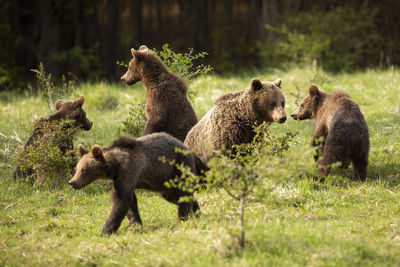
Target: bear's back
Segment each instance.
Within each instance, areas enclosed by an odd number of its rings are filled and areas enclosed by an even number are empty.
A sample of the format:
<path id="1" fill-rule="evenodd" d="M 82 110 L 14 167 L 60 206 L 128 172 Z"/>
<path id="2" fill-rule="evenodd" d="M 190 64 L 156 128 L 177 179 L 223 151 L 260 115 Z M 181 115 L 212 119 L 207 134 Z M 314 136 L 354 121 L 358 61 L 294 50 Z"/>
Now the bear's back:
<path id="1" fill-rule="evenodd" d="M 357 151 L 357 153 L 366 153 L 369 149 L 369 134 L 367 125 L 364 117 L 357 103 L 353 100 L 350 97 L 347 93 L 340 91 L 332 93 L 331 98 L 327 104 L 331 106 L 332 112 L 327 123 L 328 135 L 334 135 L 336 140 L 341 140 L 340 143 L 350 151 Z"/>

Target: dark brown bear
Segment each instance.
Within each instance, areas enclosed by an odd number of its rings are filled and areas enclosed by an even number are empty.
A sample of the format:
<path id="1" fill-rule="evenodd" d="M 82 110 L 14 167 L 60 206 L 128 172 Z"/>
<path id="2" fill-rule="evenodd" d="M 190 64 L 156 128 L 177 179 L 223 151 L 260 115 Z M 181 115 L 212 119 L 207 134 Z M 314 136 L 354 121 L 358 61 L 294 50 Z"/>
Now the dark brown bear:
<path id="1" fill-rule="evenodd" d="M 91 129 L 93 122 L 88 119 L 85 112 L 82 107 L 84 101 L 84 97 L 80 96 L 77 100 L 70 102 L 66 102 L 64 103 L 60 100 L 56 101 L 55 105 L 57 112 L 51 115 L 50 115 L 48 119 L 41 119 L 38 124 L 41 125 L 45 122 L 54 122 L 64 120 L 74 120 L 74 126 L 81 128 L 87 131 Z M 24 147 L 24 149 L 35 144 L 33 143 L 38 140 L 43 134 L 43 130 L 39 127 L 36 127 Z M 33 169 L 28 169 L 22 172 L 18 165 L 13 176 L 14 180 L 18 177 L 29 177 L 34 173 Z M 67 138 L 62 144 L 59 144 L 59 148 L 62 153 L 66 153 L 66 151 L 73 150 L 73 143 L 71 138 Z"/>
<path id="2" fill-rule="evenodd" d="M 140 138 L 122 137 L 113 142 L 111 146 L 103 149 L 99 146 L 94 146 L 90 152 L 84 150 L 80 144 L 78 148 L 81 158 L 77 165 L 75 175 L 68 183 L 75 189 L 80 189 L 98 179 L 104 178 L 113 180 L 112 203 L 112 210 L 110 215 L 102 230 L 102 234 L 110 234 L 116 232 L 125 216 L 129 219 L 130 223 L 135 223 L 142 224 L 137 205 L 137 199 L 135 193 L 135 188 L 140 188 L 158 192 L 168 201 L 178 205 L 178 214 L 180 219 L 185 219 L 191 214 L 195 214 L 199 209 L 198 201 L 179 202 L 180 197 L 187 196 L 193 196 L 192 193 L 185 192 L 179 189 L 166 187 L 165 183 L 181 174 L 174 164 L 169 163 L 173 161 L 177 164 L 183 164 L 196 173 L 195 160 L 193 155 L 175 151 L 176 147 L 183 151 L 187 151 L 187 149 L 180 141 L 166 133 L 154 133 Z M 165 157 L 166 161 L 160 161 L 160 157 Z"/>
<path id="3" fill-rule="evenodd" d="M 146 135 L 156 132 L 166 132 L 183 142 L 188 132 L 197 122 L 197 118 L 193 108 L 187 96 L 188 87 L 186 82 L 180 77 L 170 72 L 162 61 L 150 50 L 145 46 L 141 46 L 139 50 L 130 49 L 133 57 L 129 64 L 128 70 L 120 79 L 130 86 L 141 80 L 146 89 L 146 114 L 147 120 L 144 131 L 142 135 Z"/>
<path id="4" fill-rule="evenodd" d="M 287 119 L 284 111 L 285 103 L 285 98 L 281 89 L 281 78 L 271 82 L 261 82 L 258 78 L 252 79 L 248 89 L 237 92 L 226 94 L 217 99 L 214 106 L 189 132 L 184 143 L 187 147 L 193 151 L 203 164 L 207 164 L 208 160 L 212 157 L 213 153 L 212 151 L 224 147 L 229 150 L 234 145 L 238 145 L 252 141 L 255 135 L 254 128 L 255 123 L 272 122 L 284 123 Z"/>
<path id="5" fill-rule="evenodd" d="M 315 119 L 315 129 L 313 135 L 313 145 L 317 146 L 321 145 L 321 150 L 322 157 L 318 162 L 318 174 L 327 176 L 333 163 L 338 162 L 342 162 L 342 167 L 347 168 L 352 161 L 355 173 L 355 177 L 365 181 L 367 173 L 368 157 L 370 144 L 367 124 L 358 106 L 350 97 L 348 93 L 341 91 L 336 91 L 331 94 L 326 93 L 313 84 L 309 89 L 309 95 L 303 101 L 299 108 L 291 115 L 296 120 Z"/>

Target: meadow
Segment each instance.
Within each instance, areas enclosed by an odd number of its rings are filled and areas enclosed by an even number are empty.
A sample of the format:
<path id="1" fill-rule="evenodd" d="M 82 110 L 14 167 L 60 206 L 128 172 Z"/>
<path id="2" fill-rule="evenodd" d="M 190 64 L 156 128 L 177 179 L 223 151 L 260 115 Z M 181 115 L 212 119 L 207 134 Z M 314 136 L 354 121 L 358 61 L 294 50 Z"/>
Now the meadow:
<path id="1" fill-rule="evenodd" d="M 237 204 L 222 190 L 215 189 L 201 191 L 195 194 L 201 209 L 200 216 L 181 223 L 177 218 L 176 207 L 155 194 L 144 191 L 138 191 L 138 205 L 144 226 L 129 226 L 126 218 L 117 233 L 108 237 L 100 237 L 101 230 L 111 208 L 110 196 L 111 186 L 109 182 L 97 182 L 79 191 L 69 188 L 67 184 L 54 186 L 12 182 L 16 153 L 24 144 L 31 133 L 33 120 L 50 115 L 44 97 L 31 92 L 0 92 L 0 266 L 9 266 L 233 266 L 400 266 L 400 71 L 396 68 L 350 73 L 335 74 L 304 68 L 293 68 L 288 70 L 274 70 L 267 72 L 250 71 L 228 76 L 209 75 L 195 80 L 190 85 L 192 91 L 191 100 L 200 119 L 222 94 L 247 88 L 254 76 L 266 81 L 282 78 L 282 89 L 286 99 L 286 113 L 289 119 L 283 124 L 271 124 L 271 132 L 295 132 L 294 142 L 287 152 L 297 156 L 298 171 L 315 169 L 313 156 L 306 152 L 310 147 L 313 125 L 312 121 L 294 121 L 290 116 L 307 92 L 310 84 L 315 83 L 328 92 L 338 89 L 346 90 L 360 106 L 369 127 L 371 145 L 367 181 L 352 181 L 353 169 L 342 170 L 335 168 L 325 182 L 315 182 L 307 175 L 291 180 L 290 175 L 279 180 L 263 176 L 264 197 L 250 200 L 245 207 L 246 246 L 242 252 L 237 246 Z M 130 106 L 143 101 L 145 93 L 141 84 L 130 86 L 119 84 L 96 83 L 78 85 L 77 94 L 85 96 L 84 108 L 94 124 L 89 132 L 80 132 L 75 143 L 89 146 L 96 144 L 107 146 L 117 137 L 118 128 L 127 116 Z"/>

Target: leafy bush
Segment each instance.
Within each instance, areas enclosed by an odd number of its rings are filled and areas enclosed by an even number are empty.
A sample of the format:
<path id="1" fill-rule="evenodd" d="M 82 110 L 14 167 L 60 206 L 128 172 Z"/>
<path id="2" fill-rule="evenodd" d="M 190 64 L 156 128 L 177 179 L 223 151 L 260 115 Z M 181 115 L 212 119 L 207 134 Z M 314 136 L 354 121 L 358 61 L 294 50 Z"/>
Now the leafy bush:
<path id="1" fill-rule="evenodd" d="M 129 110 L 129 115 L 123 122 L 122 120 L 122 125 L 118 128 L 117 132 L 117 136 L 124 134 L 130 135 L 136 137 L 140 137 L 144 129 L 146 122 L 145 106 L 145 102 L 143 100 L 143 102 L 133 105 Z"/>
<path id="2" fill-rule="evenodd" d="M 198 77 L 204 76 L 209 73 L 212 69 L 211 65 L 202 65 L 204 64 L 195 65 L 194 63 L 196 60 L 204 58 L 209 53 L 205 52 L 201 52 L 196 54 L 195 55 L 192 48 L 190 48 L 188 53 L 177 53 L 172 50 L 169 46 L 169 44 L 165 44 L 162 46 L 162 50 L 158 50 L 154 49 L 155 52 L 168 67 L 170 71 L 180 76 L 188 82 L 190 82 L 194 79 Z"/>
<path id="3" fill-rule="evenodd" d="M 28 179 L 38 184 L 56 184 L 63 183 L 70 179 L 72 171 L 77 162 L 75 153 L 72 149 L 75 133 L 80 129 L 74 126 L 73 120 L 53 121 L 51 122 L 45 119 L 41 119 L 34 122 L 34 126 L 36 138 L 33 143 L 22 150 L 19 154 L 17 160 L 17 164 L 22 172 L 28 172 L 33 169 L 33 175 Z"/>

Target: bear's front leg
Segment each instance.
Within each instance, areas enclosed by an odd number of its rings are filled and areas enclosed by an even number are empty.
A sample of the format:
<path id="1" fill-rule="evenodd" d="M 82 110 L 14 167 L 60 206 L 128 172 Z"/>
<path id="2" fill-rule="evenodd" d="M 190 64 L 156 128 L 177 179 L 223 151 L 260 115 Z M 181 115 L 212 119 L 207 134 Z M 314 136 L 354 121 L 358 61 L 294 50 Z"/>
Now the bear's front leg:
<path id="1" fill-rule="evenodd" d="M 166 119 L 159 116 L 155 116 L 157 117 L 150 117 L 147 122 L 145 126 L 145 128 L 142 134 L 142 136 L 148 135 L 152 133 L 160 132 L 164 132 L 166 127 L 167 121 Z"/>
<path id="2" fill-rule="evenodd" d="M 126 215 L 129 207 L 129 195 L 128 195 L 124 192 L 117 192 L 115 189 L 115 185 L 114 188 L 112 192 L 112 209 L 109 217 L 103 228 L 101 235 L 102 236 L 111 234 L 117 231 L 123 219 Z"/>
<path id="3" fill-rule="evenodd" d="M 325 143 L 325 141 L 324 143 L 325 137 L 323 136 L 317 137 L 313 136 L 312 142 L 312 146 L 318 148 L 315 150 L 314 159 L 315 161 L 319 161 L 318 160 L 321 156 L 322 155 Z"/>

